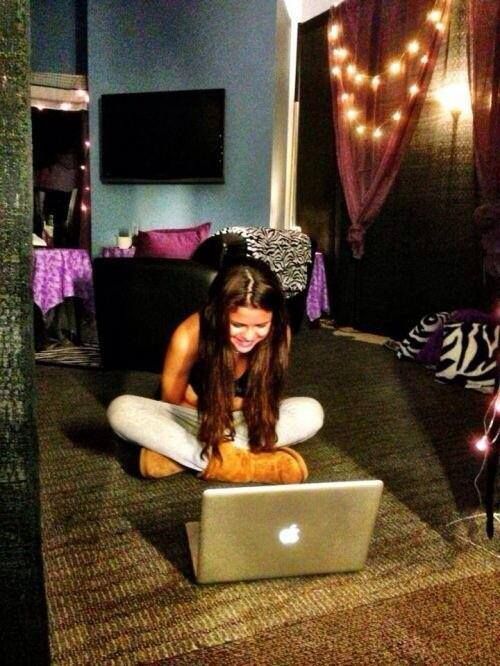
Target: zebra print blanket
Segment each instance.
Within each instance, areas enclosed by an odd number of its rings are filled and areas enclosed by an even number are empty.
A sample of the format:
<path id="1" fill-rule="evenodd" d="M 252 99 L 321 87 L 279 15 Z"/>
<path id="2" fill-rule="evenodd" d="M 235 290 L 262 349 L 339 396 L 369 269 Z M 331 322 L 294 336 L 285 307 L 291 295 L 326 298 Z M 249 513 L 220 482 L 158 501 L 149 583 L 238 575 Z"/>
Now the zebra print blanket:
<path id="1" fill-rule="evenodd" d="M 435 369 L 435 378 L 442 383 L 457 383 L 465 387 L 488 393 L 493 392 L 498 378 L 497 358 L 499 351 L 500 325 L 492 315 L 474 310 L 452 312 L 439 312 L 424 316 L 408 334 L 406 338 L 395 346 L 396 355 L 401 359 L 413 359 Z"/>
<path id="2" fill-rule="evenodd" d="M 222 229 L 213 235 L 232 233 L 240 234 L 246 241 L 248 254 L 267 263 L 276 274 L 281 282 L 282 288 L 287 298 L 303 291 L 307 285 L 307 266 L 312 260 L 311 245 L 310 238 L 305 234 L 297 230 L 279 230 L 267 228 L 234 226 Z"/>

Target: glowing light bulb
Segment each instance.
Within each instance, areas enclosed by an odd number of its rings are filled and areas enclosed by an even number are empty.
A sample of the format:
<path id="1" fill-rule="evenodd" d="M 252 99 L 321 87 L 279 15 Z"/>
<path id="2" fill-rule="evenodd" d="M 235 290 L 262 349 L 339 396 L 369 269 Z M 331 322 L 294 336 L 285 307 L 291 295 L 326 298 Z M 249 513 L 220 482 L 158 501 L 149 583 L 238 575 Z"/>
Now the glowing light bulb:
<path id="1" fill-rule="evenodd" d="M 347 117 L 349 120 L 353 120 L 358 116 L 359 112 L 357 109 L 351 108 L 346 113 Z"/>
<path id="2" fill-rule="evenodd" d="M 494 405 L 494 409 L 496 414 L 500 414 L 500 395 L 496 397 Z"/>
<path id="3" fill-rule="evenodd" d="M 415 96 L 419 92 L 419 88 L 418 85 L 414 84 L 413 85 L 409 87 L 409 93 L 411 96 Z"/>
<path id="4" fill-rule="evenodd" d="M 341 68 L 338 66 L 333 66 L 331 70 L 332 75 L 336 77 L 340 77 L 341 75 Z"/>
<path id="5" fill-rule="evenodd" d="M 427 15 L 427 19 L 431 22 L 436 23 L 441 20 L 441 13 L 440 11 L 435 9 L 435 10 L 430 11 Z"/>
<path id="6" fill-rule="evenodd" d="M 396 75 L 400 73 L 401 71 L 401 63 L 398 61 L 394 61 L 390 63 L 389 67 L 389 71 L 392 75 Z"/>
<path id="7" fill-rule="evenodd" d="M 468 81 L 465 79 L 456 83 L 450 84 L 439 89 L 435 92 L 435 96 L 445 109 L 449 111 L 454 118 L 463 115 L 470 117 L 472 113 L 470 95 Z"/>
<path id="8" fill-rule="evenodd" d="M 376 139 L 380 138 L 383 134 L 382 130 L 380 128 L 376 128 L 373 132 L 372 134 L 375 139 Z"/>
<path id="9" fill-rule="evenodd" d="M 443 32 L 445 28 L 445 27 L 444 23 L 440 22 L 437 22 L 435 25 L 436 30 L 440 31 L 438 32 Z"/>
<path id="10" fill-rule="evenodd" d="M 412 40 L 407 46 L 407 50 L 410 54 L 414 54 L 418 52 L 420 47 L 418 41 L 416 40 Z"/>
<path id="11" fill-rule="evenodd" d="M 400 111 L 399 110 L 392 114 L 392 119 L 397 122 L 401 119 L 402 115 Z"/>
<path id="12" fill-rule="evenodd" d="M 341 94 L 340 98 L 343 103 L 346 103 L 349 99 L 349 94 L 345 92 Z"/>
<path id="13" fill-rule="evenodd" d="M 90 147 L 90 141 L 88 140 L 87 139 L 84 143 L 85 147 L 88 148 Z"/>
<path id="14" fill-rule="evenodd" d="M 357 85 L 361 85 L 363 82 L 365 78 L 365 76 L 366 75 L 359 73 L 355 76 L 354 80 Z"/>
<path id="15" fill-rule="evenodd" d="M 375 90 L 379 87 L 380 83 L 380 76 L 377 75 L 372 78 L 371 83 L 372 88 Z"/>
<path id="16" fill-rule="evenodd" d="M 85 189 L 85 191 L 90 191 L 90 186 L 86 186 Z"/>
<path id="17" fill-rule="evenodd" d="M 429 59 L 429 56 L 426 54 L 420 58 L 420 62 L 423 64 L 427 64 Z"/>
<path id="18" fill-rule="evenodd" d="M 362 125 L 358 125 L 356 128 L 356 131 L 358 135 L 362 135 L 365 133 L 366 129 L 366 127 Z"/>
<path id="19" fill-rule="evenodd" d="M 87 206 L 83 203 L 82 203 L 80 208 L 83 213 L 87 212 Z"/>
<path id="20" fill-rule="evenodd" d="M 80 170 L 85 171 L 86 169 L 85 165 L 80 165 Z"/>
<path id="21" fill-rule="evenodd" d="M 336 59 L 341 61 L 345 60 L 348 54 L 347 49 L 343 48 L 336 48 L 333 50 L 333 54 Z"/>
<path id="22" fill-rule="evenodd" d="M 490 443 L 488 437 L 484 434 L 480 439 L 476 441 L 475 446 L 476 450 L 483 452 L 487 451 L 489 447 Z"/>
<path id="23" fill-rule="evenodd" d="M 89 100 L 89 96 L 86 90 L 81 89 L 77 89 L 76 92 L 76 93 L 78 97 L 86 102 L 90 101 Z"/>
<path id="24" fill-rule="evenodd" d="M 331 28 L 330 35 L 330 36 L 332 40 L 336 40 L 338 37 L 340 33 L 340 25 L 338 24 L 333 24 Z"/>
<path id="25" fill-rule="evenodd" d="M 351 63 L 348 66 L 347 64 L 346 70 L 349 75 L 352 76 L 356 73 L 357 69 L 355 64 Z"/>

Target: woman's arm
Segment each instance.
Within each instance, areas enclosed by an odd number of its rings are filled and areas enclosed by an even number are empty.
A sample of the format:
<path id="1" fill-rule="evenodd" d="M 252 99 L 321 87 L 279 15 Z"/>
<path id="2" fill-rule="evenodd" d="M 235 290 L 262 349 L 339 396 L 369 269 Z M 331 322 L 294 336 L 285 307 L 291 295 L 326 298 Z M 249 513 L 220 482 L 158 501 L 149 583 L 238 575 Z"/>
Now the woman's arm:
<path id="1" fill-rule="evenodd" d="M 192 391 L 188 391 L 189 373 L 198 356 L 199 336 L 199 314 L 195 313 L 182 322 L 174 332 L 167 349 L 161 379 L 161 399 L 172 404 L 181 404 L 185 401 L 193 405 L 193 399 L 191 395 Z"/>

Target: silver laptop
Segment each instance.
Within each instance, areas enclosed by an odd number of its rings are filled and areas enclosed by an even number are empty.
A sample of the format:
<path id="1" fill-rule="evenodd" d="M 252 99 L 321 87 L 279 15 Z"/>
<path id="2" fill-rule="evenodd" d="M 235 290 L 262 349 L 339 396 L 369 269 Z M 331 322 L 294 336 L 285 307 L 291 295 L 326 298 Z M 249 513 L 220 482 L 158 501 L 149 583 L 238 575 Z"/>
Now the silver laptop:
<path id="1" fill-rule="evenodd" d="M 365 563 L 383 488 L 383 482 L 379 480 L 355 481 L 209 489 L 203 492 L 200 522 L 187 522 L 186 527 L 195 576 L 199 583 L 224 582 L 287 576 L 355 571 L 361 569 Z"/>

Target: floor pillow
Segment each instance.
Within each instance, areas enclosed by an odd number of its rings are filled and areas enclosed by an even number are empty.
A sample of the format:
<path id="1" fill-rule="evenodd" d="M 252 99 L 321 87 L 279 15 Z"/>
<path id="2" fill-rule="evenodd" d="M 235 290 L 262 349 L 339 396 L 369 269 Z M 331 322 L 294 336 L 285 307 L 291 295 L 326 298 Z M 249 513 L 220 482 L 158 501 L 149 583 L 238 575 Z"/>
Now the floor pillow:
<path id="1" fill-rule="evenodd" d="M 435 376 L 438 381 L 454 383 L 486 393 L 493 392 L 497 375 L 497 357 L 499 346 L 500 326 L 492 323 L 464 322 L 460 323 L 451 323 L 444 325 L 442 345 L 440 358 L 436 368 Z"/>
<path id="2" fill-rule="evenodd" d="M 441 328 L 450 319 L 450 312 L 438 312 L 425 315 L 418 323 L 408 334 L 406 338 L 399 343 L 399 347 L 396 354 L 399 359 L 406 358 L 416 360 L 419 355 L 432 335 Z"/>

